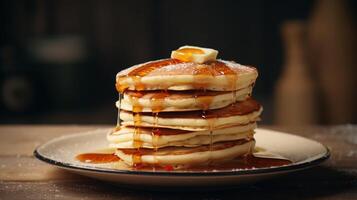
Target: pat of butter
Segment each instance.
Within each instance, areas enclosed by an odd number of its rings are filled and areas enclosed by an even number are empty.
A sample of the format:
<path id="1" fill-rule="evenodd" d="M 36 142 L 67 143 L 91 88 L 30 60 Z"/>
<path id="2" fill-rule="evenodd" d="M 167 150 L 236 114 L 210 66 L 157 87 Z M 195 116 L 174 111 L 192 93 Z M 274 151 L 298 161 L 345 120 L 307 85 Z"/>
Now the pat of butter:
<path id="1" fill-rule="evenodd" d="M 178 49 L 171 52 L 171 58 L 180 60 L 186 62 L 204 63 L 208 61 L 212 61 L 216 60 L 218 53 L 218 51 L 213 49 L 207 48 L 198 47 L 194 46 L 183 46 Z"/>

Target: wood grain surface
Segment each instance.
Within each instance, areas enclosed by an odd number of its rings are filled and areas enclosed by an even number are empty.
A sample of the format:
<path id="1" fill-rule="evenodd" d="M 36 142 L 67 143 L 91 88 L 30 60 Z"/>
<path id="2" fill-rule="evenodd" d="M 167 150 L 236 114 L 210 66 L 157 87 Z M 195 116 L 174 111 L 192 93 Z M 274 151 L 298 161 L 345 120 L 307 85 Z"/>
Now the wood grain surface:
<path id="1" fill-rule="evenodd" d="M 53 138 L 63 135 L 92 130 L 103 127 L 107 128 L 110 126 L 87 126 L 65 125 L 61 126 L 45 125 L 40 126 L 26 125 L 1 125 L 0 130 L 0 199 L 120 199 L 208 199 L 306 199 L 357 199 L 357 125 L 346 125 L 326 127 L 264 127 L 271 129 L 284 131 L 307 137 L 321 142 L 328 146 L 332 153 L 331 158 L 325 163 L 317 167 L 257 183 L 219 191 L 206 191 L 204 187 L 199 191 L 190 191 L 179 189 L 175 191 L 162 191 L 159 187 L 157 191 L 146 191 L 141 188 L 122 188 L 103 182 L 73 174 L 56 168 L 35 159 L 32 154 L 34 149 L 39 145 Z"/>

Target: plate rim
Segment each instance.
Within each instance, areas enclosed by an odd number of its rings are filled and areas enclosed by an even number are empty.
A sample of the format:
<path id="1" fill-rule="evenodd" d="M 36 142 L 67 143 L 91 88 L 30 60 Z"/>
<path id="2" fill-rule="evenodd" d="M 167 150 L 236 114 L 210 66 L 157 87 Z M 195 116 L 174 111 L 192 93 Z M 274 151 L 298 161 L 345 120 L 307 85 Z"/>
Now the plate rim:
<path id="1" fill-rule="evenodd" d="M 295 171 L 304 169 L 315 166 L 325 161 L 330 158 L 331 152 L 329 148 L 323 144 L 315 140 L 301 136 L 284 132 L 267 129 L 262 129 L 265 130 L 277 132 L 281 134 L 286 134 L 300 137 L 316 142 L 321 145 L 325 149 L 325 153 L 322 155 L 317 155 L 316 154 L 317 158 L 311 158 L 311 160 L 303 162 L 299 162 L 287 165 L 280 166 L 274 167 L 270 167 L 250 169 L 245 169 L 234 171 L 226 171 L 204 172 L 189 172 L 185 171 L 181 172 L 163 171 L 147 171 L 133 170 L 111 169 L 97 167 L 83 166 L 76 165 L 72 163 L 62 162 L 52 159 L 41 154 L 39 151 L 40 148 L 56 140 L 63 138 L 79 135 L 80 133 L 71 134 L 54 138 L 44 143 L 36 148 L 33 153 L 34 157 L 41 161 L 60 168 L 64 169 L 82 171 L 86 171 L 98 173 L 130 175 L 160 176 L 166 176 L 185 177 L 189 176 L 192 177 L 233 176 L 249 175 L 266 174 L 277 172 L 284 172 Z M 87 133 L 92 131 L 87 131 Z"/>

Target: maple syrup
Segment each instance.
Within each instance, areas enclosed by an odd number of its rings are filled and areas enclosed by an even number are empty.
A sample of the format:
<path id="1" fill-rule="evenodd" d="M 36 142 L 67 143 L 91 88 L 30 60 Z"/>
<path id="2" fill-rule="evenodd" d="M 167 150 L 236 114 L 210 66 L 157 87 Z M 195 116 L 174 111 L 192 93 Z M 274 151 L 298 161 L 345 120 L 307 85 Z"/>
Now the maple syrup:
<path id="1" fill-rule="evenodd" d="M 152 143 L 155 153 L 153 154 L 154 162 L 155 163 L 157 163 L 158 162 L 156 157 L 156 153 L 158 149 L 159 135 L 155 135 L 155 129 L 157 129 L 158 120 L 158 116 L 159 112 L 160 111 L 156 110 L 158 112 L 153 112 L 154 118 L 154 126 L 153 126 L 151 134 L 152 134 Z M 163 105 L 160 105 L 160 109 L 162 106 Z"/>
<path id="2" fill-rule="evenodd" d="M 175 91 L 162 90 L 158 91 L 127 91 L 125 92 L 129 99 L 150 99 L 150 106 L 153 113 L 162 112 L 165 107 L 164 103 L 166 99 L 177 100 L 175 99 L 195 98 L 195 103 L 200 110 L 208 110 L 212 103 L 215 96 L 223 94 L 227 94 L 231 92 L 210 91 L 206 90 L 193 90 L 182 92 L 184 91 Z M 139 105 L 139 101 L 131 100 L 131 103 L 135 105 Z"/>
<path id="3" fill-rule="evenodd" d="M 176 169 L 171 165 L 162 165 L 164 166 L 156 165 L 145 165 L 141 163 L 141 154 L 137 154 L 133 156 L 133 162 L 134 164 L 132 168 L 133 170 L 158 171 L 156 170 L 167 171 L 191 171 L 208 172 L 231 171 L 235 171 L 249 169 L 255 169 L 264 168 L 277 167 L 291 164 L 292 162 L 286 159 L 268 158 L 256 157 L 253 155 L 249 155 L 237 158 L 232 160 L 221 162 L 205 164 L 196 166 L 192 166 L 181 169 Z M 83 153 L 85 154 L 80 154 L 75 158 L 79 161 L 85 163 L 100 164 L 116 162 L 120 161 L 120 158 L 114 154 L 94 153 Z"/>
<path id="4" fill-rule="evenodd" d="M 120 160 L 120 158 L 114 154 L 102 153 L 83 153 L 85 154 L 80 154 L 76 156 L 76 159 L 81 162 L 85 163 L 89 163 L 98 164 L 105 163 L 116 162 Z"/>
<path id="5" fill-rule="evenodd" d="M 247 138 L 247 140 L 230 141 L 219 145 L 213 145 L 213 129 L 215 122 L 218 117 L 227 117 L 235 115 L 244 115 L 256 111 L 260 109 L 260 104 L 251 98 L 241 102 L 234 103 L 230 106 L 224 108 L 213 110 L 209 109 L 215 95 L 232 92 L 232 102 L 235 102 L 237 98 L 236 94 L 237 86 L 237 72 L 233 70 L 223 62 L 219 61 L 210 61 L 203 64 L 191 63 L 188 62 L 191 58 L 193 54 L 205 54 L 201 49 L 191 48 L 184 48 L 177 50 L 180 59 L 167 59 L 156 61 L 146 63 L 133 69 L 125 76 L 118 77 L 116 85 L 116 89 L 121 93 L 127 94 L 132 105 L 132 111 L 134 123 L 134 128 L 133 145 L 136 149 L 120 149 L 123 153 L 132 155 L 132 159 L 135 169 L 146 169 L 141 160 L 142 155 L 153 155 L 156 161 L 156 154 L 160 154 L 157 147 L 161 135 L 171 135 L 187 133 L 187 131 L 172 129 L 157 128 L 159 112 L 161 117 L 166 118 L 202 118 L 207 120 L 210 133 L 210 144 L 191 149 L 191 151 L 210 151 L 218 150 L 241 144 L 248 141 L 253 140 L 253 138 Z M 192 85 L 194 91 L 169 91 L 165 88 L 159 92 L 155 91 L 145 91 L 146 86 L 142 81 L 142 77 L 151 75 L 163 67 L 170 65 L 182 64 L 181 63 L 191 64 L 193 69 L 192 73 L 194 79 Z M 223 164 L 212 164 L 201 166 L 204 168 L 196 167 L 188 170 L 229 170 L 249 168 L 264 166 L 284 165 L 288 161 L 279 159 L 270 159 L 256 158 L 252 156 L 246 156 L 235 160 L 226 162 Z M 200 107 L 199 111 L 175 112 L 162 112 L 165 98 L 173 98 L 174 94 L 178 94 L 177 97 L 188 96 L 193 96 Z M 150 98 L 151 111 L 154 118 L 154 125 L 151 131 L 153 149 L 142 148 L 142 142 L 140 136 L 142 129 L 149 129 L 141 127 L 141 117 L 149 115 L 149 113 L 144 113 L 143 108 L 139 101 L 140 98 Z M 206 90 L 210 85 L 214 77 L 223 75 L 226 79 L 226 84 L 227 92 L 218 92 Z M 133 91 L 128 91 L 129 85 L 119 83 L 122 78 L 129 78 L 133 81 Z M 174 166 L 159 166 L 153 165 L 148 168 L 154 170 L 158 167 L 165 170 L 174 170 Z M 175 150 L 176 147 L 165 147 L 159 149 L 168 150 Z M 189 153 L 190 151 L 185 151 L 185 153 Z M 174 153 L 179 155 L 179 152 Z M 121 123 L 118 121 L 117 125 Z"/>
<path id="6" fill-rule="evenodd" d="M 139 98 L 134 96 L 129 96 L 129 99 L 132 105 L 132 113 L 134 124 L 134 125 L 133 144 L 134 148 L 140 148 L 142 145 L 141 136 L 140 138 L 141 132 L 140 128 L 141 122 L 141 113 L 143 108 L 140 104 L 139 102 Z"/>
<path id="7" fill-rule="evenodd" d="M 136 90 L 140 91 L 145 89 L 145 84 L 142 83 L 141 78 L 149 74 L 153 71 L 162 67 L 169 65 L 181 63 L 182 61 L 175 59 L 165 59 L 163 60 L 149 62 L 138 67 L 129 72 L 126 76 L 122 76 L 118 78 L 116 86 L 118 92 L 122 93 L 129 88 L 129 85 L 124 85 L 119 83 L 121 79 L 126 77 L 130 77 L 134 83 L 134 90 Z"/>
<path id="8" fill-rule="evenodd" d="M 188 98 L 192 98 L 196 97 L 199 98 L 202 96 L 214 96 L 231 93 L 228 91 L 221 91 L 201 90 L 196 90 L 176 91 L 171 90 L 149 91 L 138 91 L 129 90 L 125 91 L 125 94 L 131 97 L 134 97 L 148 99 L 146 98 L 153 99 L 151 98 L 159 99 L 163 99 L 167 98 L 174 99 Z"/>
<path id="9" fill-rule="evenodd" d="M 158 126 L 157 128 L 158 120 L 158 114 L 160 113 L 153 113 L 154 117 L 154 125 L 151 131 L 152 139 L 152 144 L 154 148 L 154 150 L 157 150 L 158 143 L 159 141 L 160 135 L 154 133 L 158 132 Z"/>
<path id="10" fill-rule="evenodd" d="M 136 165 L 140 165 L 142 163 L 141 159 L 141 155 L 139 154 L 133 154 L 132 157 L 132 161 L 135 168 Z"/>
<path id="11" fill-rule="evenodd" d="M 133 113 L 134 123 L 134 127 L 133 144 L 134 148 L 138 148 L 142 147 L 142 143 L 140 135 L 141 135 L 141 128 L 140 130 L 141 118 L 140 113 Z"/>
<path id="12" fill-rule="evenodd" d="M 237 102 L 229 106 L 223 108 L 211 110 L 207 110 L 205 113 L 205 118 L 229 117 L 231 116 L 240 115 L 244 115 L 257 111 L 261 108 L 261 105 L 255 100 L 251 98 L 249 98 L 243 101 Z M 160 112 L 160 117 L 165 118 L 202 118 L 202 112 L 203 111 L 199 110 L 197 111 L 175 112 Z M 147 116 L 151 114 L 148 113 L 142 113 L 143 116 Z M 131 113 L 128 111 L 123 111 L 122 109 L 122 112 L 126 112 Z"/>
<path id="13" fill-rule="evenodd" d="M 169 97 L 170 94 L 166 91 L 162 91 L 160 92 L 155 93 L 151 96 L 150 101 L 151 105 L 151 109 L 153 113 L 157 113 L 161 112 L 164 108 L 164 99 L 168 97 Z"/>
<path id="14" fill-rule="evenodd" d="M 219 61 L 210 61 L 203 64 L 187 63 L 192 65 L 193 71 L 188 74 L 194 74 L 195 82 L 191 85 L 196 89 L 202 89 L 207 87 L 214 76 L 218 76 L 225 75 L 227 81 L 226 85 L 230 91 L 236 90 L 237 72 L 233 70 L 223 62 Z M 122 93 L 128 89 L 130 85 L 124 84 L 119 84 L 122 79 L 130 77 L 134 84 L 134 90 L 139 91 L 145 90 L 146 86 L 141 80 L 143 76 L 147 76 L 159 69 L 166 66 L 178 64 L 186 62 L 176 59 L 163 59 L 165 60 L 152 61 L 139 66 L 128 73 L 127 75 L 118 77 L 116 85 L 117 91 Z M 178 73 L 182 70 L 177 70 L 179 71 L 174 73 Z"/>
<path id="15" fill-rule="evenodd" d="M 120 150 L 124 153 L 130 155 L 154 155 L 155 153 L 161 154 L 159 155 L 167 154 L 167 152 L 170 152 L 170 155 L 184 155 L 182 154 L 201 152 L 210 150 L 220 150 L 232 147 L 237 145 L 241 145 L 250 141 L 243 139 L 241 140 L 230 141 L 222 142 L 218 142 L 214 144 L 216 145 L 203 145 L 196 147 L 191 148 L 187 148 L 183 147 L 178 150 L 178 147 L 171 146 L 160 148 L 161 151 L 157 152 L 153 149 L 143 148 L 139 149 L 121 148 Z"/>
<path id="16" fill-rule="evenodd" d="M 118 102 L 119 102 L 118 106 L 117 121 L 116 128 L 120 127 L 121 125 L 120 113 L 121 105 L 122 96 L 121 93 L 118 93 Z"/>

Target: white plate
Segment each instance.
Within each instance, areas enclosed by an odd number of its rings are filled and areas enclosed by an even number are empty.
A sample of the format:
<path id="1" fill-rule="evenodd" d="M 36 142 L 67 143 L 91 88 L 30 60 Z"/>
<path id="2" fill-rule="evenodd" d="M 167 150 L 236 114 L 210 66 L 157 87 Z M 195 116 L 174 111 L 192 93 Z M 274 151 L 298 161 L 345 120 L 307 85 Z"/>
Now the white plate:
<path id="1" fill-rule="evenodd" d="M 137 185 L 149 187 L 154 187 L 158 186 L 163 187 L 182 186 L 186 187 L 199 186 L 203 186 L 207 187 L 212 186 L 234 185 L 261 180 L 274 176 L 311 167 L 316 165 L 329 158 L 330 154 L 328 149 L 323 145 L 315 141 L 302 137 L 290 134 L 264 129 L 257 129 L 255 136 L 257 142 L 256 146 L 264 149 L 271 153 L 282 156 L 294 162 L 286 166 L 263 168 L 247 169 L 235 171 L 199 172 L 169 172 L 163 171 L 159 172 L 149 171 L 139 171 L 123 169 L 113 169 L 109 164 L 97 164 L 83 163 L 76 160 L 75 156 L 82 153 L 94 152 L 99 149 L 103 149 L 107 147 L 106 135 L 109 130 L 107 128 L 93 131 L 60 137 L 48 142 L 37 148 L 34 152 L 34 156 L 43 161 L 56 166 L 82 175 L 123 185 Z"/>

